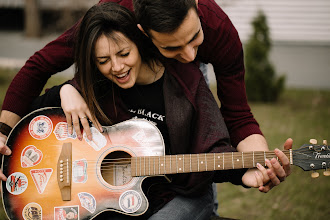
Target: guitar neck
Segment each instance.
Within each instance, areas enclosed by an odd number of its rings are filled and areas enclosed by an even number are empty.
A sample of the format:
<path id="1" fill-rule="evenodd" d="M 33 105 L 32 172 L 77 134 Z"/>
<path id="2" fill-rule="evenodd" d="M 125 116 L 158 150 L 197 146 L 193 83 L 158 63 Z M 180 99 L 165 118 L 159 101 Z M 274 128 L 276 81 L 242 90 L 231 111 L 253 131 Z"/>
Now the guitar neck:
<path id="1" fill-rule="evenodd" d="M 196 172 L 236 169 L 247 168 L 253 168 L 257 166 L 257 163 L 264 165 L 266 159 L 278 158 L 273 151 L 254 151 L 250 152 L 237 152 L 215 153 L 193 154 L 169 155 L 161 156 L 139 157 L 135 157 L 131 158 L 131 170 L 132 176 L 151 176 L 168 174 L 172 174 Z M 292 150 L 284 150 L 284 152 L 292 164 Z"/>

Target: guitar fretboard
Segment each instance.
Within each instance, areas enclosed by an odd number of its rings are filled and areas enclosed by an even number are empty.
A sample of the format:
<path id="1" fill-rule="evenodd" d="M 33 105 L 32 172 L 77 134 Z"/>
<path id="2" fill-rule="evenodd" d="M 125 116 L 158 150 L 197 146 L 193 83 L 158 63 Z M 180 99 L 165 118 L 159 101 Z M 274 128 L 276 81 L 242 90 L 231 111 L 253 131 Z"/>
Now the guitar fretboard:
<path id="1" fill-rule="evenodd" d="M 265 165 L 265 160 L 274 158 L 278 159 L 274 152 L 270 151 L 255 151 L 253 152 L 208 153 L 202 154 L 189 154 L 173 155 L 159 156 L 137 157 L 131 158 L 131 170 L 132 176 L 150 176 L 168 174 L 199 172 L 219 170 L 237 169 L 246 168 L 252 168 L 256 167 L 258 163 Z M 284 152 L 291 162 L 292 155 L 290 150 L 284 150 Z"/>

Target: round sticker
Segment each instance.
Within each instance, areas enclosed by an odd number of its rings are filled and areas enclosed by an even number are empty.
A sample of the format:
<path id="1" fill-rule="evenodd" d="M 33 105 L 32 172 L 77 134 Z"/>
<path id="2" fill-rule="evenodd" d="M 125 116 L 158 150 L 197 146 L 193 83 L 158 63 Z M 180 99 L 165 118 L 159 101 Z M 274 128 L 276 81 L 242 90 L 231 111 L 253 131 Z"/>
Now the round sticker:
<path id="1" fill-rule="evenodd" d="M 51 119 L 46 116 L 40 115 L 42 116 L 38 116 L 32 119 L 29 125 L 29 132 L 32 137 L 38 140 L 41 140 L 47 138 L 51 133 L 53 129 L 53 124 L 51 120 Z"/>
<path id="2" fill-rule="evenodd" d="M 127 213 L 133 213 L 135 212 L 141 207 L 142 203 L 142 198 L 140 194 L 136 191 L 132 190 L 127 190 L 129 191 L 126 191 L 120 196 L 119 201 L 119 205 L 122 210 Z"/>
<path id="3" fill-rule="evenodd" d="M 40 205 L 36 203 L 28 203 L 23 209 L 22 214 L 24 219 L 27 220 L 37 220 L 42 219 L 42 209 Z"/>
<path id="4" fill-rule="evenodd" d="M 14 195 L 18 195 L 24 192 L 27 188 L 28 184 L 28 180 L 26 176 L 23 173 L 17 172 L 13 173 L 7 178 L 6 184 L 6 188 L 8 191 L 10 193 Z"/>

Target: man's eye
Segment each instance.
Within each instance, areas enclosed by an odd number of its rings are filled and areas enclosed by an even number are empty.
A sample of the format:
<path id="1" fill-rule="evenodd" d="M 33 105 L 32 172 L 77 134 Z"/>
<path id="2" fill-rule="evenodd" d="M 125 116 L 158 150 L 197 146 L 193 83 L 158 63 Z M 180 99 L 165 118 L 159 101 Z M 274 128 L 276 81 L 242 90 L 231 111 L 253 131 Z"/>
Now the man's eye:
<path id="1" fill-rule="evenodd" d="M 165 50 L 170 51 L 176 51 L 180 48 L 178 47 L 168 47 L 166 48 L 165 49 Z"/>

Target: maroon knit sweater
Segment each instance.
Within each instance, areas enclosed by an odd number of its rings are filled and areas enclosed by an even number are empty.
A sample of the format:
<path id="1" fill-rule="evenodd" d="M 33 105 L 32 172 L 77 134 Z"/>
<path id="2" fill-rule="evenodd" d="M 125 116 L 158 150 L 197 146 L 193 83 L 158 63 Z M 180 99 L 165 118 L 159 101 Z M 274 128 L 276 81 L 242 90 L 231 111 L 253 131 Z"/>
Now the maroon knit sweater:
<path id="1" fill-rule="evenodd" d="M 198 0 L 198 13 L 201 21 L 204 34 L 204 42 L 198 49 L 197 59 L 205 63 L 211 63 L 214 68 L 217 81 L 217 91 L 219 99 L 221 103 L 221 111 L 227 125 L 231 139 L 231 143 L 236 147 L 239 142 L 251 134 L 262 134 L 257 123 L 252 114 L 249 106 L 247 102 L 244 79 L 245 74 L 242 45 L 237 32 L 235 28 L 228 17 L 216 3 L 212 0 Z M 29 104 L 39 95 L 47 81 L 53 74 L 65 70 L 73 64 L 73 34 L 75 30 L 75 25 L 55 40 L 49 43 L 42 49 L 29 58 L 29 59 L 15 77 L 8 89 L 3 105 L 2 109 L 11 111 L 23 117 L 28 111 Z M 99 2 L 117 2 L 133 11 L 132 0 L 102 0 Z"/>

